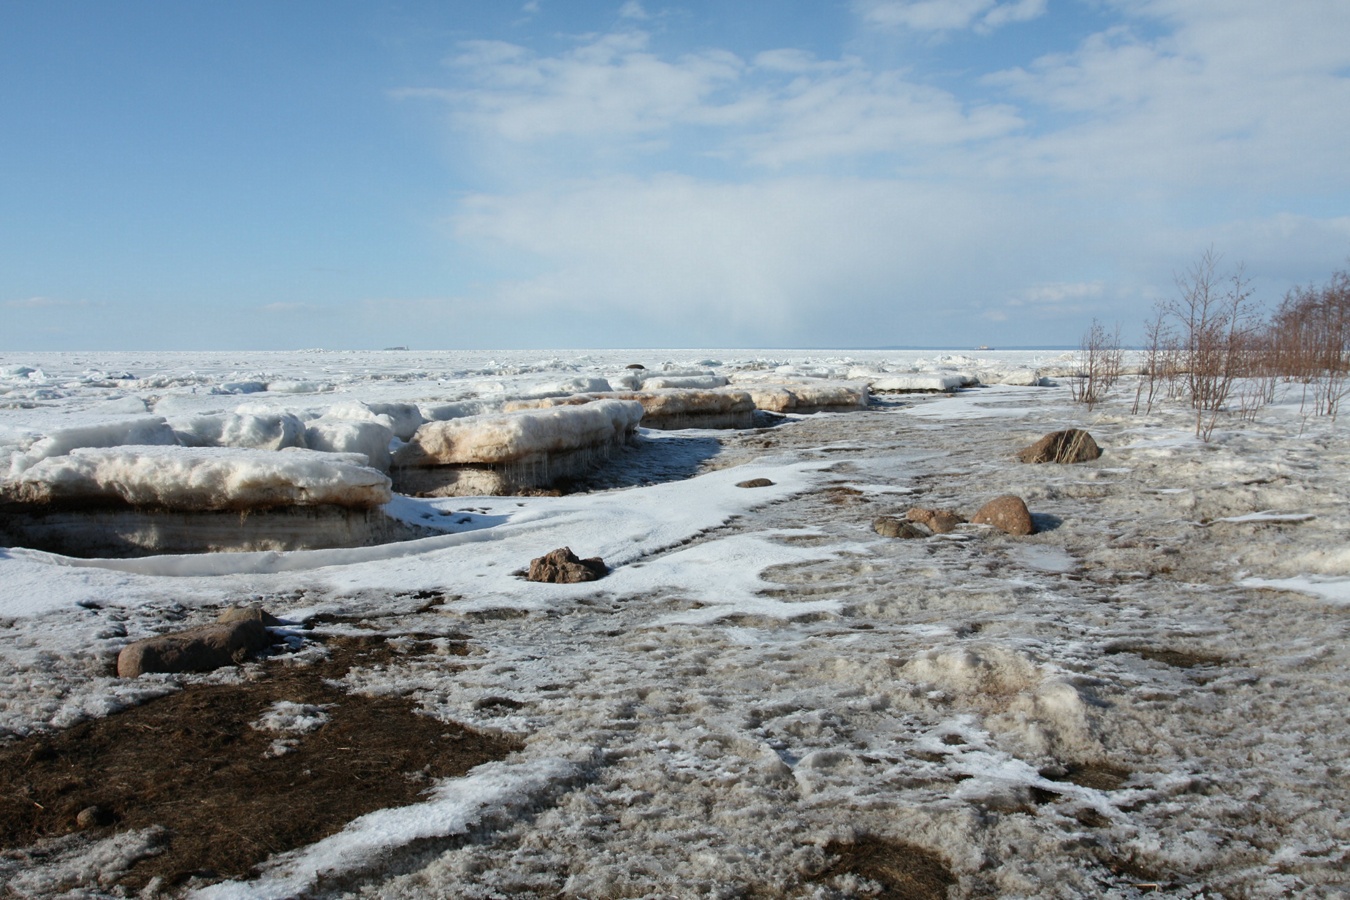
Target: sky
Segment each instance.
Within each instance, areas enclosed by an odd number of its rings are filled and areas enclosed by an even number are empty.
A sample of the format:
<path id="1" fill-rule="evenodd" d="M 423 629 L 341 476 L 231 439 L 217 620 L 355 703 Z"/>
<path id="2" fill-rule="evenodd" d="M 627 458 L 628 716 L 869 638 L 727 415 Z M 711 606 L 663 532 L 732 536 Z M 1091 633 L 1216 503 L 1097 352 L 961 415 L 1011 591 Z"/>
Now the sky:
<path id="1" fill-rule="evenodd" d="M 1224 272 L 1244 271 L 1258 300 L 1274 305 L 1291 286 L 1325 283 L 1350 257 L 1350 3 L 1340 0 L 662 0 L 616 2 L 403 0 L 194 3 L 0 0 L 0 350 L 739 347 L 832 348 L 1076 345 L 1094 318 L 1137 340 L 1155 304 L 1177 296 L 1176 277 L 1212 248 Z"/>

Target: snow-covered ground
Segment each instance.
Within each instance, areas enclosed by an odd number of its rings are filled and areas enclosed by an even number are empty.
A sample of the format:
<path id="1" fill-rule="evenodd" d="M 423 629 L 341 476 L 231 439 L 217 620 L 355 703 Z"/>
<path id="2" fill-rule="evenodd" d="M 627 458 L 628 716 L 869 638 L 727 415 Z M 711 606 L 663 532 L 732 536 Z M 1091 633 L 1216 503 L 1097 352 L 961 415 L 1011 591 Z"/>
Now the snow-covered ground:
<path id="1" fill-rule="evenodd" d="M 316 352 L 289 354 L 0 354 L 0 442 L 17 477 L 54 434 L 113 437 L 129 423 L 162 416 L 177 434 L 217 434 L 228 416 L 255 415 L 251 428 L 298 434 L 323 417 L 382 416 L 393 437 L 414 408 L 425 419 L 492 411 L 513 398 L 635 387 L 632 362 L 654 377 L 739 381 L 1001 382 L 948 395 L 888 395 L 867 411 L 794 416 L 774 429 L 644 432 L 640 444 L 609 461 L 612 489 L 560 497 L 394 498 L 387 511 L 446 533 L 414 541 L 357 549 L 86 561 L 0 548 L 0 736 L 16 737 L 107 714 L 190 681 L 230 680 L 237 673 L 116 680 L 106 666 L 124 644 L 143 635 L 211 620 L 222 606 L 255 601 L 292 623 L 334 613 L 380 633 L 465 634 L 471 652 L 445 671 L 423 658 L 350 673 L 353 690 L 411 695 L 428 714 L 521 738 L 522 750 L 437 786 L 420 804 L 366 815 L 335 836 L 271 860 L 258 880 L 203 887 L 209 897 L 373 896 L 866 897 L 878 887 L 851 875 L 808 883 L 832 842 L 877 835 L 937 851 L 956 877 L 951 896 L 1346 896 L 1350 865 L 1350 450 L 1343 427 L 1298 416 L 1297 402 L 1266 407 L 1253 422 L 1223 421 L 1209 444 L 1196 440 L 1184 408 L 1130 416 L 1131 385 L 1089 414 L 1062 386 L 1027 386 L 1066 367 L 1060 353 L 799 353 L 760 351 L 441 354 Z M 880 538 L 870 523 L 915 505 L 973 510 L 1004 492 L 1025 497 L 1040 533 L 1017 539 L 973 525 L 926 541 Z M 1012 454 L 1048 431 L 1085 426 L 1105 451 L 1095 463 L 1023 466 Z M 517 574 L 533 558 L 562 545 L 612 567 L 605 580 L 568 586 L 527 583 Z M 66 856 L 26 858 L 25 892 L 57 895 L 81 863 Z M 85 865 L 146 851 L 125 833 L 81 849 Z"/>

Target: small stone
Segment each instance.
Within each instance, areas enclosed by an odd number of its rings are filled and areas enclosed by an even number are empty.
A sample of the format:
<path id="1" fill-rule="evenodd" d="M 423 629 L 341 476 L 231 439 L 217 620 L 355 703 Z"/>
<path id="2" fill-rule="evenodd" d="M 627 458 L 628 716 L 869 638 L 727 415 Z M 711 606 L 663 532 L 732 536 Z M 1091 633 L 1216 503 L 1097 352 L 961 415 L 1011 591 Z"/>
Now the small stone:
<path id="1" fill-rule="evenodd" d="M 113 818 L 107 811 L 96 805 L 83 808 L 76 816 L 76 824 L 79 829 L 84 830 L 111 824 Z"/>
<path id="2" fill-rule="evenodd" d="M 773 486 L 774 482 L 767 478 L 760 477 L 736 483 L 736 486 L 742 488 L 755 488 Z"/>
<path id="3" fill-rule="evenodd" d="M 1015 495 L 1003 495 L 988 502 L 971 518 L 972 523 L 990 525 L 1006 533 L 1017 536 L 1024 536 L 1034 533 L 1035 527 L 1030 513 L 1023 500 Z"/>
<path id="4" fill-rule="evenodd" d="M 564 547 L 532 560 L 527 577 L 528 581 L 566 584 L 593 581 L 605 576 L 609 570 L 601 558 L 579 559 L 569 548 Z"/>
<path id="5" fill-rule="evenodd" d="M 884 537 L 911 539 L 931 537 L 932 532 L 922 525 L 891 516 L 883 516 L 874 520 L 872 524 L 873 530 Z"/>
<path id="6" fill-rule="evenodd" d="M 1045 463 L 1049 462 L 1069 464 L 1095 460 L 1101 456 L 1101 450 L 1089 433 L 1080 429 L 1068 429 L 1048 434 L 1036 442 L 1017 453 L 1017 458 L 1024 463 Z"/>
<path id="7" fill-rule="evenodd" d="M 915 507 L 907 511 L 905 517 L 908 521 L 924 526 L 937 535 L 951 533 L 959 525 L 965 523 L 966 519 L 954 510 L 946 509 L 935 509 Z"/>

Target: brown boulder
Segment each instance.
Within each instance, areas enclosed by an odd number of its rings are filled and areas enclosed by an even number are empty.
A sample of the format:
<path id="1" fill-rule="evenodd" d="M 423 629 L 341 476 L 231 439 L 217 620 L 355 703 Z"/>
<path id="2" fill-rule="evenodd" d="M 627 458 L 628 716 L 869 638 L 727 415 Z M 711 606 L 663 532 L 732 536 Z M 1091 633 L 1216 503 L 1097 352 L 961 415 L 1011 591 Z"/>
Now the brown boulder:
<path id="1" fill-rule="evenodd" d="M 774 482 L 770 479 L 761 477 L 739 482 L 735 486 L 742 488 L 755 488 L 773 486 Z"/>
<path id="2" fill-rule="evenodd" d="M 564 547 L 532 560 L 527 577 L 528 581 L 566 584 L 592 581 L 602 577 L 608 573 L 608 568 L 601 558 L 580 559 L 568 548 Z"/>
<path id="3" fill-rule="evenodd" d="M 951 533 L 960 524 L 965 523 L 966 519 L 954 510 L 946 509 L 934 509 L 915 507 L 907 511 L 905 517 L 908 521 L 924 526 L 937 535 Z"/>
<path id="4" fill-rule="evenodd" d="M 242 662 L 252 654 L 266 649 L 273 642 L 264 624 L 264 618 L 277 621 L 261 610 L 228 610 L 221 618 L 233 616 L 231 620 L 140 640 L 124 647 L 118 656 L 117 671 L 119 677 L 131 678 L 147 673 L 203 672 Z"/>
<path id="5" fill-rule="evenodd" d="M 1036 442 L 1017 453 L 1017 458 L 1024 463 L 1077 463 L 1098 459 L 1101 455 L 1101 450 L 1089 433 L 1080 429 L 1068 429 L 1048 434 Z"/>
<path id="6" fill-rule="evenodd" d="M 222 612 L 217 618 L 217 624 L 225 624 L 243 621 L 256 621 L 267 627 L 282 626 L 282 621 L 258 606 L 250 606 L 246 607 L 231 607 Z"/>
<path id="7" fill-rule="evenodd" d="M 1010 535 L 1022 536 L 1034 533 L 1035 527 L 1028 509 L 1024 501 L 1016 495 L 1004 495 L 987 502 L 970 520 L 976 524 L 988 524 Z"/>

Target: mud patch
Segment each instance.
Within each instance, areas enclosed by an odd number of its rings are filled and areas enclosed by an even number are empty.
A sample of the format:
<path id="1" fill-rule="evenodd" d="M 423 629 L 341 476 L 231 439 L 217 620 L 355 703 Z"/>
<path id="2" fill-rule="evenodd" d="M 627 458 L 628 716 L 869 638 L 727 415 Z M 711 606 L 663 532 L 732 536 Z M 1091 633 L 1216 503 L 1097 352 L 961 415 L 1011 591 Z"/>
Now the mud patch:
<path id="1" fill-rule="evenodd" d="M 866 896 L 899 900 L 945 900 L 949 888 L 956 880 L 948 865 L 937 853 L 909 843 L 866 835 L 852 842 L 831 842 L 824 848 L 835 860 L 831 865 L 807 880 L 818 883 L 850 875 L 875 883 L 881 889 Z"/>
<path id="2" fill-rule="evenodd" d="M 248 877 L 256 865 L 272 855 L 322 839 L 368 811 L 411 804 L 438 779 L 460 776 L 476 766 L 516 751 L 520 744 L 418 713 L 407 698 L 348 694 L 333 682 L 356 664 L 366 666 L 421 648 L 373 637 L 331 639 L 328 658 L 306 666 L 273 661 L 262 667 L 257 679 L 239 684 L 196 685 L 106 718 L 88 721 L 59 733 L 35 736 L 0 748 L 0 849 L 18 849 L 80 830 L 97 839 L 137 829 L 164 829 L 158 853 L 138 861 L 114 883 L 136 891 L 157 878 L 161 887 Z M 326 721 L 310 730 L 287 733 L 278 753 L 278 732 L 254 726 L 281 703 L 322 710 Z"/>
<path id="3" fill-rule="evenodd" d="M 1182 650 L 1146 645 L 1126 645 L 1107 648 L 1106 653 L 1110 655 L 1130 653 L 1147 660 L 1161 663 L 1174 668 L 1187 669 L 1226 665 L 1231 661 L 1224 657 L 1199 651 Z"/>
<path id="4" fill-rule="evenodd" d="M 1119 789 L 1132 774 L 1129 770 L 1105 762 L 1085 762 L 1053 767 L 1040 770 L 1039 774 L 1047 780 L 1065 782 L 1100 791 L 1114 791 Z"/>

